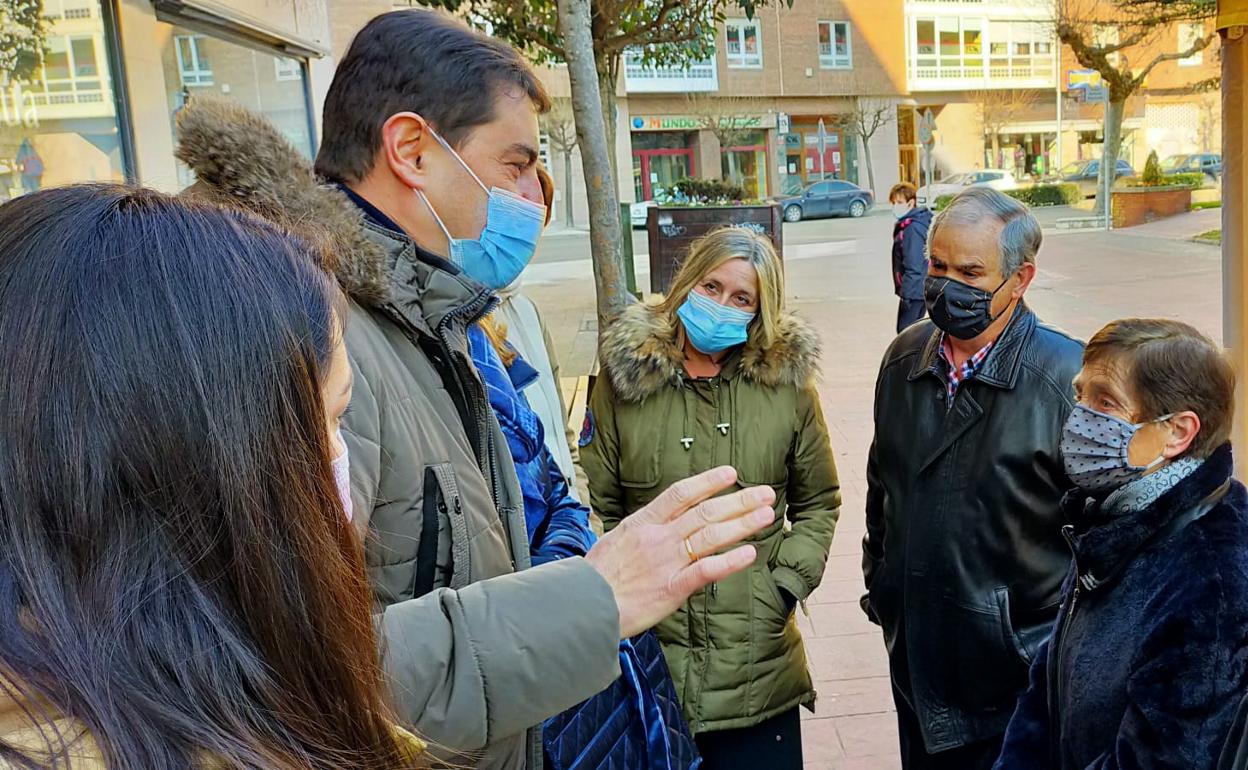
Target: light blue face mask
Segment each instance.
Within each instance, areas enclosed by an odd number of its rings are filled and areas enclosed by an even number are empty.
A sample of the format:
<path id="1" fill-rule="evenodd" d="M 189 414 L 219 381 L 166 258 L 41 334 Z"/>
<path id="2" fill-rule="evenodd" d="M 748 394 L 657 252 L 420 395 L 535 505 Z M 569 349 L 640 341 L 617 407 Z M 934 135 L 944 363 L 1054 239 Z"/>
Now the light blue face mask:
<path id="1" fill-rule="evenodd" d="M 439 227 L 447 238 L 449 258 L 470 277 L 493 290 L 503 289 L 517 279 L 523 270 L 532 259 L 545 222 L 546 207 L 498 187 L 488 189 L 462 158 L 440 135 L 429 128 L 430 134 L 449 152 L 488 195 L 486 224 L 477 239 L 455 239 L 421 189 L 414 190 L 429 209 Z"/>
<path id="2" fill-rule="evenodd" d="M 748 339 L 748 327 L 756 315 L 722 305 L 695 291 L 690 291 L 685 301 L 677 310 L 677 314 L 682 322 L 690 343 L 702 353 L 713 354 L 743 343 Z"/>

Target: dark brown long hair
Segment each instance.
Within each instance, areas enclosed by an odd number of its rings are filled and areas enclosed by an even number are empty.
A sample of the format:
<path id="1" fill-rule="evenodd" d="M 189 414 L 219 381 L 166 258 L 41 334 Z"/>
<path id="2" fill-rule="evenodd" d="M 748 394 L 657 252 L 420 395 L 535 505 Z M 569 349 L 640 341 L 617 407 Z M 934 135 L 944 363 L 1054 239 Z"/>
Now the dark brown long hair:
<path id="1" fill-rule="evenodd" d="M 333 483 L 320 387 L 339 336 L 340 295 L 299 242 L 256 218 L 148 191 L 114 186 L 78 186 L 36 192 L 0 206 L 0 656 L 8 690 L 42 728 L 54 767 L 69 748 L 48 723 L 65 716 L 85 726 L 109 767 L 169 770 L 206 765 L 234 768 L 402 768 L 417 764 L 394 732 L 383 689 L 360 550 Z M 17 747 L 0 744 L 0 757 L 21 767 L 46 766 Z"/>

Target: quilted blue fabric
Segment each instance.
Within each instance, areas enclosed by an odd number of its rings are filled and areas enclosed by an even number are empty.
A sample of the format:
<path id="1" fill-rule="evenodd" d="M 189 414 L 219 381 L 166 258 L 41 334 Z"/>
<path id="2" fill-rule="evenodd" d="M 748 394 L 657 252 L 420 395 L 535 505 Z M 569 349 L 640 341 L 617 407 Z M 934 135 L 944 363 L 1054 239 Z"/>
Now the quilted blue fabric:
<path id="1" fill-rule="evenodd" d="M 702 762 L 684 719 L 681 707 L 657 637 L 652 630 L 631 639 L 633 654 L 628 654 L 621 643 L 621 666 L 624 674 L 603 692 L 547 721 L 542 729 L 547 767 L 551 770 L 697 770 Z M 646 716 L 645 702 L 656 705 L 662 717 L 660 726 Z M 633 667 L 629 660 L 639 662 L 644 675 L 636 682 L 627 673 Z M 638 686 L 649 689 L 648 693 L 638 692 Z"/>

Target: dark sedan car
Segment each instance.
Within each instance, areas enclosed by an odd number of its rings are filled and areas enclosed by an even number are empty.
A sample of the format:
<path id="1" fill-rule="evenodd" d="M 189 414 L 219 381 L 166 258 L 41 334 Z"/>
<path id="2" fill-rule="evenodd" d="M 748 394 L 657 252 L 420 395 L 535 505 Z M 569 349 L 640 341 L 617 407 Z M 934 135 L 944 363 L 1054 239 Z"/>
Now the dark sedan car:
<path id="1" fill-rule="evenodd" d="M 1210 182 L 1216 182 L 1222 173 L 1222 155 L 1214 153 L 1198 153 L 1192 154 L 1170 156 L 1160 163 L 1160 170 L 1165 174 L 1186 173 L 1202 173 Z"/>
<path id="2" fill-rule="evenodd" d="M 1079 161 L 1069 164 L 1059 171 L 1057 182 L 1072 183 L 1078 185 L 1084 198 L 1096 197 L 1099 183 L 1100 160 L 1093 160 Z M 1127 160 L 1119 158 L 1116 164 L 1115 181 L 1124 178 L 1136 176 Z"/>
<path id="3" fill-rule="evenodd" d="M 846 215 L 857 218 L 863 216 L 874 204 L 873 193 L 847 181 L 835 180 L 818 182 L 805 187 L 800 194 L 776 198 L 781 206 L 785 221 L 794 222 L 809 219 Z"/>

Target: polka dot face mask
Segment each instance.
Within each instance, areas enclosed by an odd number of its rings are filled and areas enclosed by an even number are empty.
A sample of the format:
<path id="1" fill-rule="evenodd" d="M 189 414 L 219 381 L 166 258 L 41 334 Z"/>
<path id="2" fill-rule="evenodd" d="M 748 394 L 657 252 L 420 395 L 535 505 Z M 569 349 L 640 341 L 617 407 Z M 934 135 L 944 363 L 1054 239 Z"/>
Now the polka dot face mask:
<path id="1" fill-rule="evenodd" d="M 1171 419 L 1174 415 L 1168 414 L 1146 423 L 1133 424 L 1113 416 L 1099 412 L 1077 403 L 1064 426 L 1061 444 L 1061 452 L 1067 477 L 1088 495 L 1098 496 L 1111 492 L 1138 478 L 1165 461 L 1164 455 L 1160 455 L 1147 465 L 1141 466 L 1132 465 L 1129 459 L 1128 448 L 1137 431 L 1145 425 Z"/>

